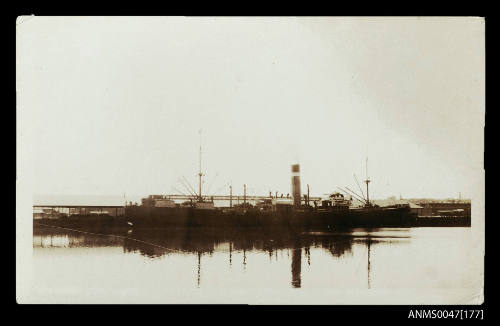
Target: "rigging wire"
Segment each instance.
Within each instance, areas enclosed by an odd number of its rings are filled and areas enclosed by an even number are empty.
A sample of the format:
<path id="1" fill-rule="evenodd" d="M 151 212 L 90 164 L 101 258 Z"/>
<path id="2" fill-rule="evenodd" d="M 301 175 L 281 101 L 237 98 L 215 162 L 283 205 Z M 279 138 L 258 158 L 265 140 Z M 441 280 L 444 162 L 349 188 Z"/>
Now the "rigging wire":
<path id="1" fill-rule="evenodd" d="M 196 194 L 196 192 L 187 179 L 183 174 L 182 177 L 190 188 L 192 190 L 193 194 Z"/>
<path id="2" fill-rule="evenodd" d="M 179 178 L 178 180 L 181 184 L 188 192 L 188 194 L 189 192 L 191 196 L 195 196 L 195 195 L 184 182 L 183 180 Z"/>
<path id="3" fill-rule="evenodd" d="M 356 174 L 354 174 L 355 179 L 356 183 L 358 186 L 359 190 L 360 190 L 362 195 L 365 200 L 366 200 L 366 197 L 361 187 L 357 178 Z"/>

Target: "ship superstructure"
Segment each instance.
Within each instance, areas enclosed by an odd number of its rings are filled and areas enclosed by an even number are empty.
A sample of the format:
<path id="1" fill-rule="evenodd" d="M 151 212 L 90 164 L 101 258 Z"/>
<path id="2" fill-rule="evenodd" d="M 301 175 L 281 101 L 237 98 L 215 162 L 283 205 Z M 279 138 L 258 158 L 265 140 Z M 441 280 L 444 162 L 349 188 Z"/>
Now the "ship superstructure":
<path id="1" fill-rule="evenodd" d="M 406 226 L 412 222 L 412 217 L 409 207 L 402 205 L 395 207 L 380 207 L 371 203 L 369 197 L 369 176 L 364 181 L 366 185 L 366 197 L 360 186 L 361 195 L 346 187 L 340 189 L 350 197 L 346 198 L 342 192 L 328 193 L 326 197 L 310 197 L 310 188 L 307 184 L 307 194 L 301 195 L 300 164 L 291 165 L 291 195 L 287 195 L 269 192 L 269 196 L 246 196 L 246 185 L 243 186 L 243 196 L 234 196 L 231 184 L 229 188 L 229 196 L 220 195 L 206 196 L 202 193 L 202 179 L 204 175 L 201 169 L 201 142 L 200 140 L 199 169 L 198 176 L 199 184 L 197 193 L 191 192 L 191 196 L 181 195 L 152 195 L 142 200 L 142 205 L 138 206 L 134 205 L 126 207 L 126 215 L 131 220 L 133 225 L 150 225 L 154 226 L 169 225 L 192 226 L 272 226 L 318 227 L 397 226 Z M 351 207 L 353 195 L 365 204 L 361 207 Z M 214 206 L 214 200 L 229 201 L 229 207 L 218 207 Z M 187 189 L 193 190 L 192 186 L 188 184 Z M 182 203 L 175 202 L 183 199 Z"/>

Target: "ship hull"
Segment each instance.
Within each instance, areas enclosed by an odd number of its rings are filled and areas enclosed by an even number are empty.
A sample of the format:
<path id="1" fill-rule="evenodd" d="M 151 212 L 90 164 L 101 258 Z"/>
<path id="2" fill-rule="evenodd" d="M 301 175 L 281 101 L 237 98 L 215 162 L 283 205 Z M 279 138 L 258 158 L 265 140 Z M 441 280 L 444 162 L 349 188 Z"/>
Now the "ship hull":
<path id="1" fill-rule="evenodd" d="M 125 215 L 127 220 L 135 227 L 165 227 L 169 226 L 184 227 L 262 227 L 279 226 L 311 228 L 356 227 L 408 227 L 415 224 L 416 219 L 407 208 L 395 208 L 391 209 L 377 208 L 356 209 L 343 211 L 303 209 L 280 212 L 276 211 L 260 211 L 255 209 L 226 211 L 220 210 L 204 210 L 192 208 L 172 208 L 135 206 L 126 208 Z"/>
<path id="2" fill-rule="evenodd" d="M 416 222 L 417 216 L 411 212 L 409 207 L 388 208 L 382 207 L 384 208 L 373 208 L 353 209 L 350 211 L 349 224 L 351 225 L 367 227 L 407 227 L 414 226 Z"/>

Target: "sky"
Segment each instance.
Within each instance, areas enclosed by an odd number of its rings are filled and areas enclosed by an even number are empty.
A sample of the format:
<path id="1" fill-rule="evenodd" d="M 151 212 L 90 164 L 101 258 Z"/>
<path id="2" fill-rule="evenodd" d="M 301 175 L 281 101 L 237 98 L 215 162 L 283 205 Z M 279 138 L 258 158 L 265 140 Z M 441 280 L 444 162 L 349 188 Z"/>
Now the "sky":
<path id="1" fill-rule="evenodd" d="M 337 191 L 337 185 L 357 189 L 354 173 L 360 181 L 366 178 L 367 156 L 371 198 L 394 196 L 408 198 L 470 198 L 483 183 L 483 133 L 485 109 L 485 66 L 484 20 L 480 18 L 446 18 L 232 17 L 43 17 L 25 16 L 18 19 L 16 30 L 17 154 L 18 191 L 44 195 L 118 195 L 139 196 L 187 192 L 179 180 L 184 176 L 196 189 L 201 129 L 203 193 L 227 195 L 231 183 L 234 194 L 243 193 L 243 184 L 247 185 L 247 194 L 264 195 L 276 192 L 291 193 L 291 164 L 301 165 L 302 192 L 310 184 L 311 196 Z"/>

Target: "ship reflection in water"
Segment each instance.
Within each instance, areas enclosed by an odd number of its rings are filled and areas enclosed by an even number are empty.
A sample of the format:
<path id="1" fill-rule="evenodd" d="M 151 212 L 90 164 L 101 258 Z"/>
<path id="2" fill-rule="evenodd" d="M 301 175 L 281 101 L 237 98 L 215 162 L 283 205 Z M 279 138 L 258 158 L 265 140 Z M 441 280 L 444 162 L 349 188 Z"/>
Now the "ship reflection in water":
<path id="1" fill-rule="evenodd" d="M 370 289 L 374 287 L 443 286 L 461 286 L 460 282 L 470 277 L 470 271 L 461 262 L 467 254 L 465 248 L 470 229 L 459 228 L 441 229 L 432 228 L 406 229 L 355 229 L 347 231 L 293 232 L 281 230 L 186 228 L 125 230 L 110 229 L 83 233 L 64 229 L 35 226 L 33 242 L 35 263 L 38 280 L 52 287 L 73 285 L 79 282 L 96 286 L 117 286 L 122 282 L 130 286 L 142 286 L 146 283 L 151 283 L 152 288 L 189 287 L 266 287 L 319 288 L 330 287 Z M 455 244 L 458 237 L 463 245 L 452 247 L 447 242 Z M 52 267 L 57 259 L 57 269 Z"/>

